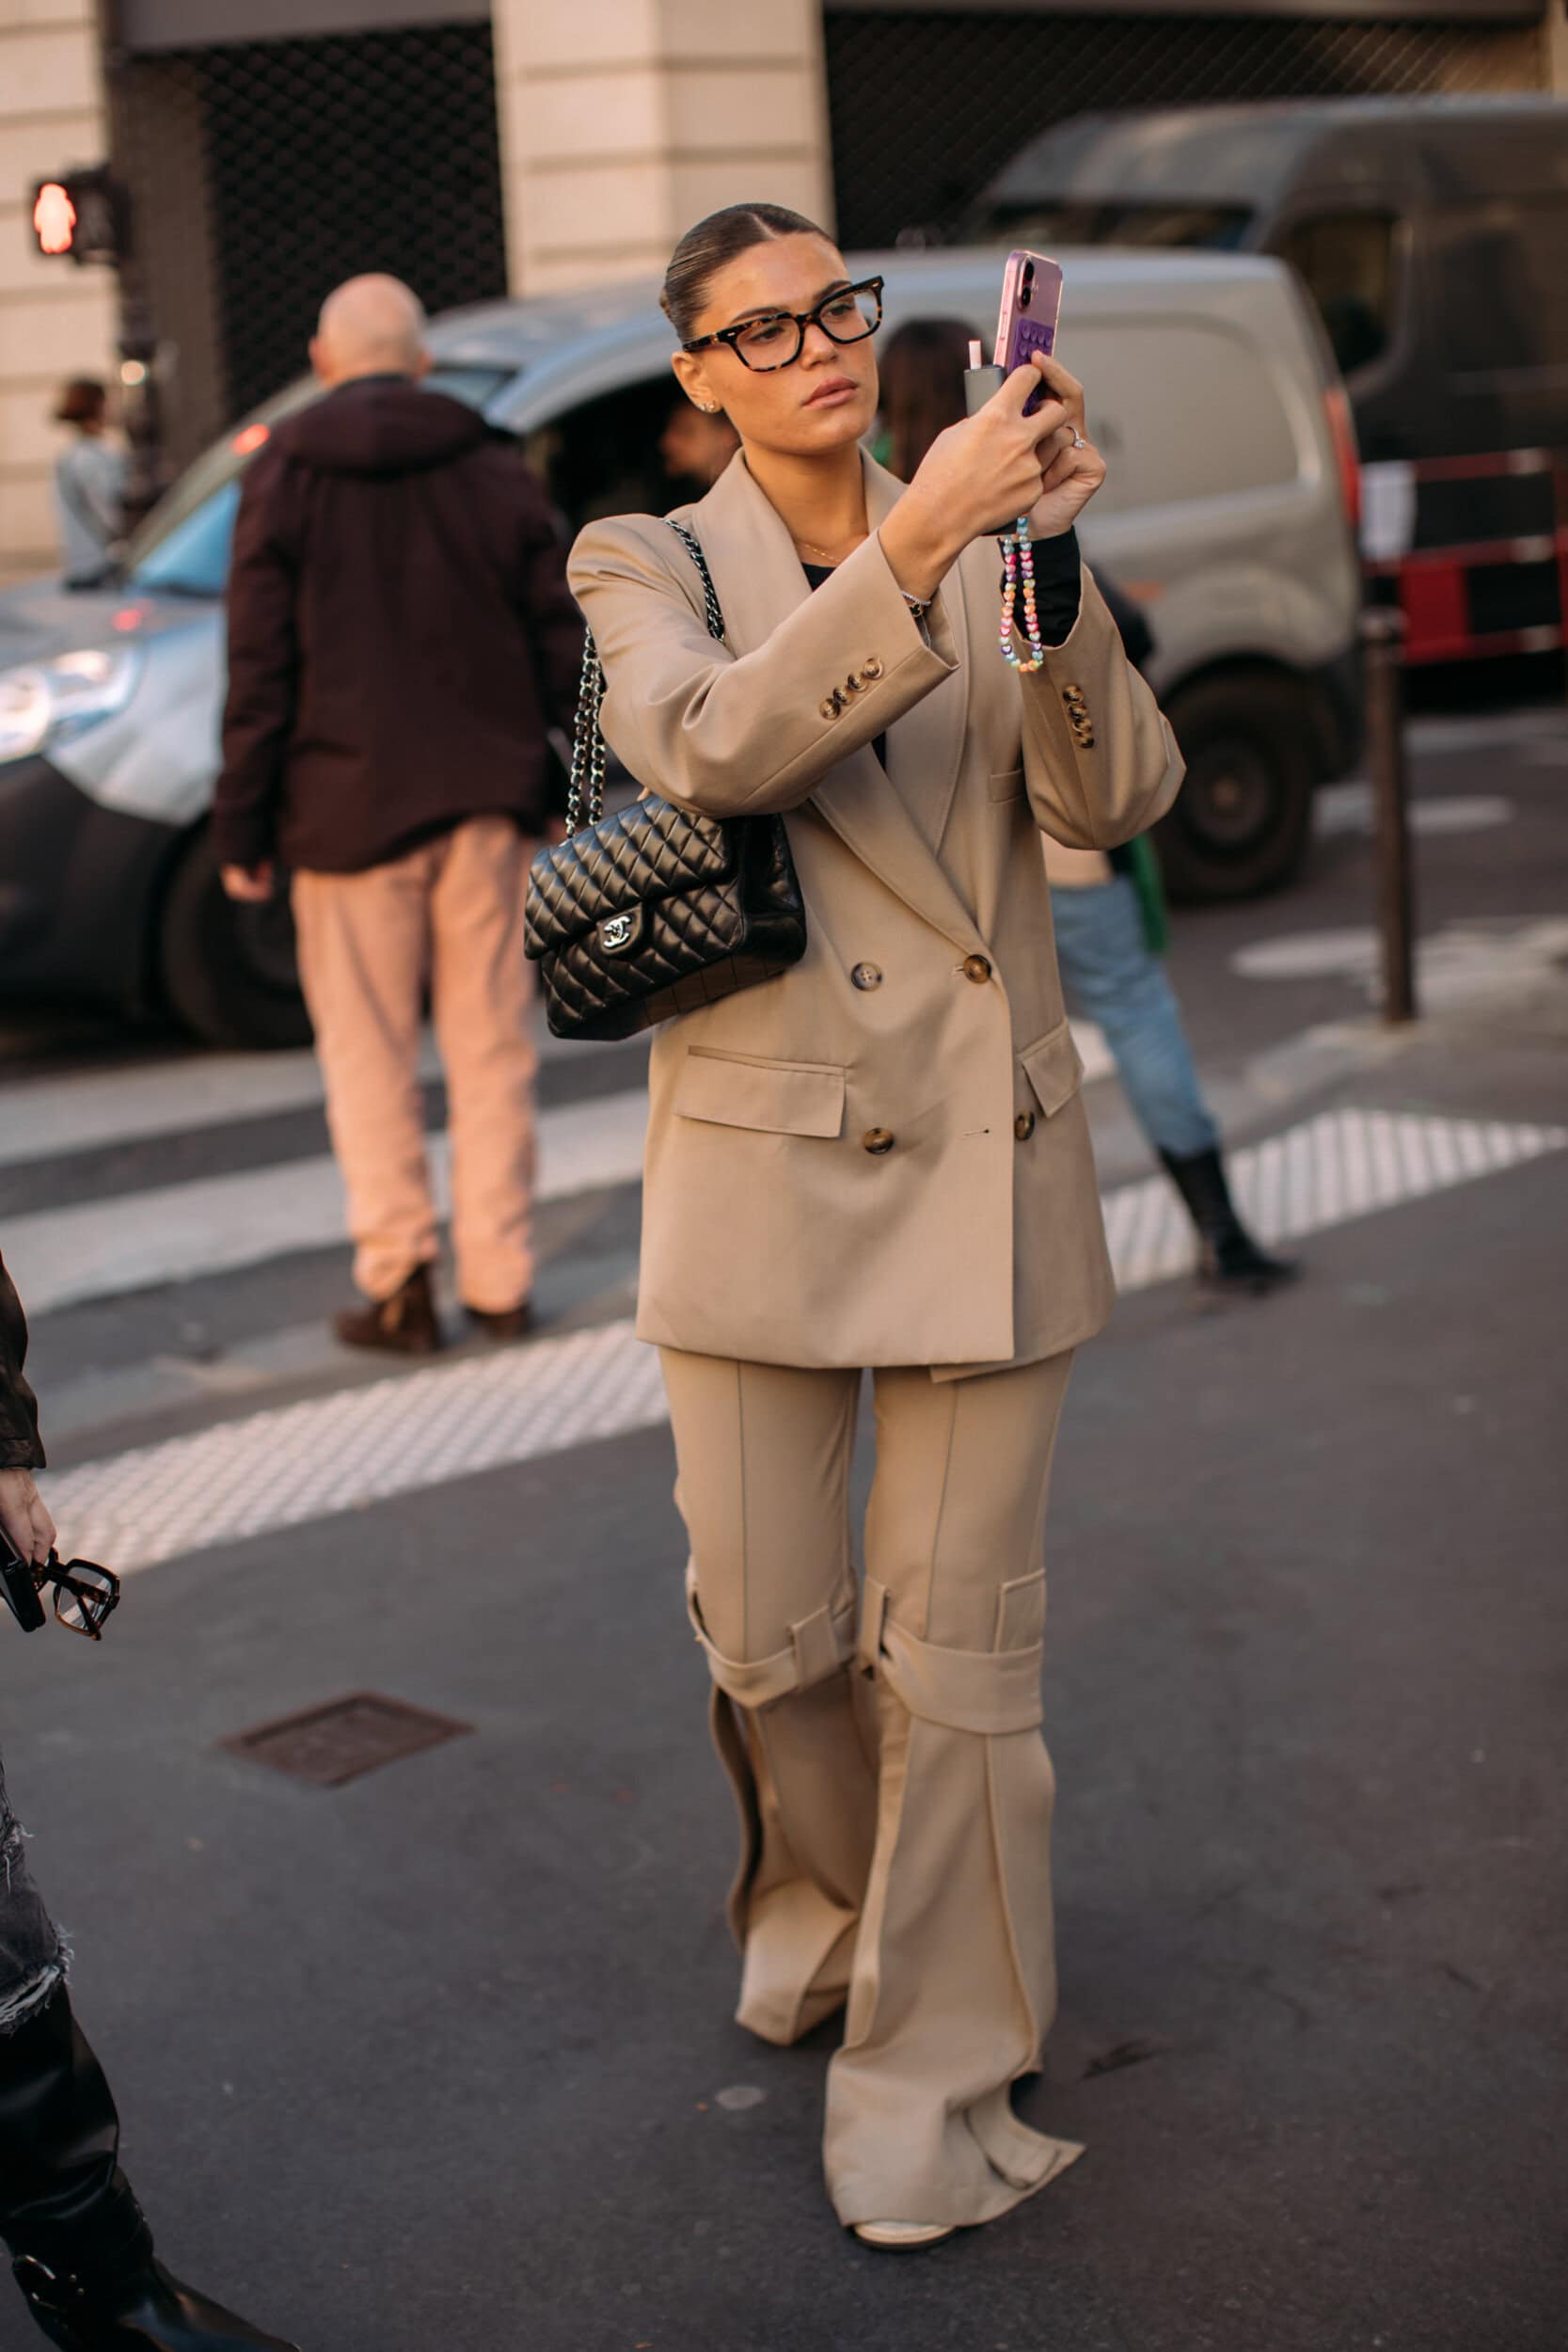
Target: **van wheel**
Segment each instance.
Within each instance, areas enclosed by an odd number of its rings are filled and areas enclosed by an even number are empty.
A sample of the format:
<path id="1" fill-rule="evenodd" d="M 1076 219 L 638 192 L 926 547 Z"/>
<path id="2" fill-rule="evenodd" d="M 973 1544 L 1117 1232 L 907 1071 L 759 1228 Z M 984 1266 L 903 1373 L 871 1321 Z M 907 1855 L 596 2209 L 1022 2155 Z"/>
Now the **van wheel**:
<path id="1" fill-rule="evenodd" d="M 1309 834 L 1313 787 L 1308 717 L 1299 691 L 1286 679 L 1243 675 L 1205 679 L 1174 695 L 1167 713 L 1187 764 L 1187 775 L 1175 805 L 1155 832 L 1164 881 L 1172 898 L 1189 902 L 1242 899 L 1279 887 L 1296 876 L 1304 861 Z"/>
<path id="2" fill-rule="evenodd" d="M 165 998 L 182 1025 L 209 1045 L 233 1049 L 280 1049 L 309 1044 L 312 1034 L 297 981 L 293 924 L 286 896 L 256 907 L 231 901 L 223 891 L 208 832 L 202 827 L 182 854 L 164 899 L 158 946 L 159 973 Z"/>

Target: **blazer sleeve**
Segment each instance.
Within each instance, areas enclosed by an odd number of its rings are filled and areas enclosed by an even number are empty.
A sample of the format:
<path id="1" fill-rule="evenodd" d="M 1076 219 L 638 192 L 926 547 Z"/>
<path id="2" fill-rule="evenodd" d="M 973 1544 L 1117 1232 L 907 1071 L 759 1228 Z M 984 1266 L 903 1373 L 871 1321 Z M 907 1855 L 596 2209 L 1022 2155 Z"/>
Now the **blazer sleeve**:
<path id="1" fill-rule="evenodd" d="M 575 543 L 569 580 L 594 637 L 607 679 L 602 723 L 607 739 L 633 777 L 698 813 L 723 818 L 789 809 L 804 802 L 830 770 L 882 733 L 958 666 L 957 651 L 939 598 L 928 618 L 929 643 L 911 615 L 875 533 L 809 596 L 756 650 L 736 658 L 706 633 L 696 569 L 675 537 L 662 524 L 620 518 L 589 526 Z"/>
<path id="2" fill-rule="evenodd" d="M 23 1372 L 27 1349 L 27 1328 L 21 1303 L 4 1263 L 0 1260 L 0 1470 L 36 1470 L 45 1467 L 45 1455 L 40 1438 L 36 1400 Z"/>
<path id="3" fill-rule="evenodd" d="M 1022 676 L 1025 781 L 1037 824 L 1054 840 L 1075 850 L 1105 850 L 1135 838 L 1167 811 L 1177 795 L 1185 769 L 1172 732 L 1147 683 L 1128 660 L 1115 621 L 1087 567 L 1084 568 L 1078 620 L 1061 645 L 1047 649 L 1042 668 Z"/>

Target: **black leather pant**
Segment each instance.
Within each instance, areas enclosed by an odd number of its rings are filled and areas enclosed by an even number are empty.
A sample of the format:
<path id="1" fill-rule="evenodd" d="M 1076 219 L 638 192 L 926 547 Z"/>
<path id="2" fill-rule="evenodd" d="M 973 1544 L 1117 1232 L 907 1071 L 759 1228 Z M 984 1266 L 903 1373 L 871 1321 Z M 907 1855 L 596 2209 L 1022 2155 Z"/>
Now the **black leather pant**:
<path id="1" fill-rule="evenodd" d="M 44 2003 L 67 1972 L 64 1944 L 31 1880 L 26 1862 L 24 1833 L 10 1808 L 0 1762 L 0 2056 L 5 2036 Z"/>

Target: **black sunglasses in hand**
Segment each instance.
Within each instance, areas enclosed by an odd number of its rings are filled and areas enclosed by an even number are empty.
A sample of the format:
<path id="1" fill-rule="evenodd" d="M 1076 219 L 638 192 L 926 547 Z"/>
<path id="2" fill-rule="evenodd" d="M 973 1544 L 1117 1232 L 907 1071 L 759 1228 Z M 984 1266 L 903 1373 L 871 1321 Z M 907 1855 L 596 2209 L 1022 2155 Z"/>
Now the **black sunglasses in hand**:
<path id="1" fill-rule="evenodd" d="M 8 1606 L 24 1632 L 40 1629 L 47 1619 L 40 1595 L 45 1583 L 55 1586 L 54 1612 L 57 1623 L 93 1641 L 101 1640 L 103 1627 L 120 1598 L 120 1581 L 112 1571 L 87 1560 L 76 1559 L 62 1564 L 53 1548 L 45 1564 L 24 1561 L 5 1534 L 0 1532 L 0 1581 Z"/>

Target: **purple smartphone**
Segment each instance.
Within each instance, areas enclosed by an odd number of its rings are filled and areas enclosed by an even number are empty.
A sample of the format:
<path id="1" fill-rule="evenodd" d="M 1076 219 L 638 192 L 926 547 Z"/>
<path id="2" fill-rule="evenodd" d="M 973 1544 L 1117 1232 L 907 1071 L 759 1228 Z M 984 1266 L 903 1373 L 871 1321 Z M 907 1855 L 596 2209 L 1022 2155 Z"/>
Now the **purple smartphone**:
<path id="1" fill-rule="evenodd" d="M 1007 256 L 993 359 L 1007 374 L 1027 362 L 1033 352 L 1053 355 L 1061 302 L 1063 275 L 1060 265 L 1050 258 L 1023 249 L 1016 249 Z M 1046 397 L 1044 388 L 1028 401 L 1024 413 L 1033 414 Z"/>

